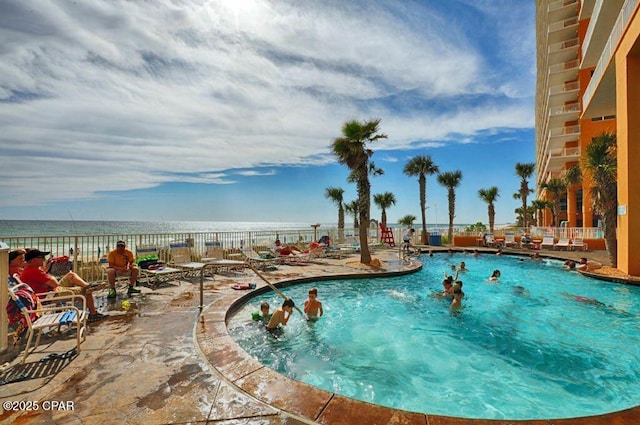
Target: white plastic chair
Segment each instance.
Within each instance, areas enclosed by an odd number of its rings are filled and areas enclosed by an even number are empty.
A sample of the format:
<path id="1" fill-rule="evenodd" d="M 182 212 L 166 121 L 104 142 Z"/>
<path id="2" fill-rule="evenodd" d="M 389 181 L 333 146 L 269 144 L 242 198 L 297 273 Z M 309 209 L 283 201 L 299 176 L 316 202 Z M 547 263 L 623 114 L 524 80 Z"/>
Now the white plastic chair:
<path id="1" fill-rule="evenodd" d="M 27 340 L 22 362 L 24 364 L 28 356 L 37 349 L 42 334 L 52 328 L 59 330 L 63 325 L 71 329 L 76 328 L 76 338 L 77 354 L 81 349 L 81 342 L 85 340 L 85 336 L 87 318 L 86 301 L 85 297 L 81 295 L 59 295 L 52 299 L 56 304 L 46 304 L 35 309 L 28 309 L 23 302 L 16 294 L 20 288 L 28 288 L 31 292 L 31 288 L 27 284 L 20 282 L 18 276 L 13 276 L 19 283 L 9 288 L 9 296 L 13 302 L 17 305 L 21 312 L 27 325 Z M 34 344 L 32 348 L 33 337 L 37 332 L 37 336 Z M 76 303 L 80 303 L 81 307 L 76 306 Z M 35 321 L 32 317 L 36 317 Z"/>

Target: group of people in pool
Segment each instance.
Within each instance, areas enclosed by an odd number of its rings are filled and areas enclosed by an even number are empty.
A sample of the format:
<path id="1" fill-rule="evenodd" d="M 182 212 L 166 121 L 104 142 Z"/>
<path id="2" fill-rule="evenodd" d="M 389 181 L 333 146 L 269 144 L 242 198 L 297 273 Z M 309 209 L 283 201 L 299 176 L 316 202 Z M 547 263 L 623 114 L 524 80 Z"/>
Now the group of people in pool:
<path id="1" fill-rule="evenodd" d="M 286 325 L 292 314 L 295 307 L 295 303 L 290 297 L 284 300 L 281 306 L 276 309 L 272 315 L 270 312 L 270 306 L 267 302 L 263 302 L 260 307 L 260 312 L 254 312 L 252 315 L 253 320 L 262 322 L 266 324 L 266 329 L 273 334 L 277 335 L 282 332 L 282 327 Z M 323 309 L 322 304 L 318 299 L 318 293 L 317 288 L 311 288 L 308 292 L 308 298 L 304 303 L 304 313 L 308 321 L 317 321 L 323 314 Z"/>

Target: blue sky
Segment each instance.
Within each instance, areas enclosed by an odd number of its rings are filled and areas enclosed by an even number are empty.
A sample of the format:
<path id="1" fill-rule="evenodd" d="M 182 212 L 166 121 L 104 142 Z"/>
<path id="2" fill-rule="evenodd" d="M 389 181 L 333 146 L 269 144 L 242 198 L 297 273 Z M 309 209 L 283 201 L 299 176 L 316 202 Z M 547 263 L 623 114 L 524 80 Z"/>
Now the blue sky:
<path id="1" fill-rule="evenodd" d="M 346 120 L 381 118 L 380 130 L 389 137 L 372 145 L 375 164 L 386 172 L 372 180 L 372 194 L 393 191 L 398 203 L 387 212 L 391 223 L 408 213 L 420 217 L 417 180 L 401 174 L 406 161 L 417 155 L 430 155 L 442 171 L 462 170 L 463 178 L 457 192 L 456 223 L 487 222 L 486 204 L 478 199 L 477 189 L 499 186 L 496 223 L 514 222 L 519 202 L 511 197 L 520 185 L 514 170 L 516 162 L 534 162 L 535 27 L 533 2 L 526 0 L 323 1 L 319 2 L 248 0 L 81 1 L 0 1 L 0 219 L 154 220 L 336 222 L 336 208 L 323 196 L 326 186 L 344 187 L 346 200 L 356 199 L 355 185 L 346 182 L 348 171 L 337 163 L 329 148 Z M 447 222 L 447 193 L 431 175 L 427 180 L 427 223 Z M 381 212 L 373 205 L 372 218 L 379 218 Z"/>

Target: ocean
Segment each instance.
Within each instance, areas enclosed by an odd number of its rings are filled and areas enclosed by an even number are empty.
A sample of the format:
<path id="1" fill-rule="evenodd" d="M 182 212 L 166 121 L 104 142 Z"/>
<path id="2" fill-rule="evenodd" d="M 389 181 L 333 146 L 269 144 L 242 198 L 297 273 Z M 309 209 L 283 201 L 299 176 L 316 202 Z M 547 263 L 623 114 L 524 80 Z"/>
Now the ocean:
<path id="1" fill-rule="evenodd" d="M 285 222 L 221 222 L 187 221 L 111 221 L 53 220 L 49 221 L 41 220 L 0 220 L 0 241 L 4 237 L 29 236 L 54 236 L 87 235 L 134 234 L 177 233 L 200 232 L 219 232 L 287 230 L 310 229 L 311 223 Z M 338 224 L 332 223 L 320 223 L 320 229 L 336 228 Z"/>

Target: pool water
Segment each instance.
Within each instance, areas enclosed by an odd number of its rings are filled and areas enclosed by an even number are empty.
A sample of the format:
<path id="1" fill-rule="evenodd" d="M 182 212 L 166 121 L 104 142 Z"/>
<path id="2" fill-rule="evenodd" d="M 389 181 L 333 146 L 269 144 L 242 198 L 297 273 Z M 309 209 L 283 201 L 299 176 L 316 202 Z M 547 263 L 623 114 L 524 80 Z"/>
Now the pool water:
<path id="1" fill-rule="evenodd" d="M 433 257 L 421 256 L 424 268 L 416 273 L 394 278 L 328 281 L 290 287 L 283 290 L 301 309 L 309 288 L 317 286 L 325 315 L 319 322 L 305 322 L 296 311 L 281 337 L 276 339 L 250 318 L 265 299 L 275 309 L 283 299 L 271 292 L 252 299 L 235 314 L 228 323 L 229 332 L 244 349 L 267 366 L 286 376 L 348 397 L 405 410 L 460 417 L 494 419 L 543 419 L 577 417 L 612 412 L 640 404 L 640 288 L 597 281 L 564 269 L 561 262 L 550 260 L 540 262 L 511 256 L 438 254 Z M 432 293 L 442 291 L 443 272 L 451 273 L 450 266 L 464 260 L 469 271 L 460 274 L 465 295 L 462 312 L 455 314 L 449 310 L 450 299 L 433 297 Z M 496 284 L 487 280 L 495 268 L 503 274 Z"/>

